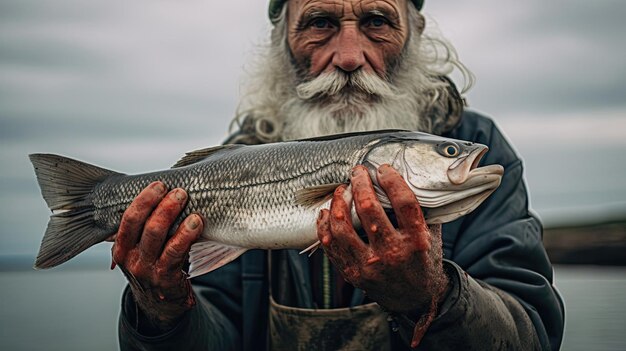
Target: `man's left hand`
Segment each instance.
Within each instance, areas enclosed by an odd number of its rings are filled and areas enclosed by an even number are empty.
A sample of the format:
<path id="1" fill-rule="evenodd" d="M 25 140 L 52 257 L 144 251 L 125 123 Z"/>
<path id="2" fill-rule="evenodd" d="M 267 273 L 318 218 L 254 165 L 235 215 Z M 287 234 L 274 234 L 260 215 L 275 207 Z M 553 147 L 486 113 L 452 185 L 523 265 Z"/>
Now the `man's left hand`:
<path id="1" fill-rule="evenodd" d="M 449 281 L 442 268 L 441 225 L 427 225 L 416 197 L 399 173 L 388 165 L 383 165 L 377 171 L 377 179 L 382 189 L 386 192 L 397 218 L 398 228 L 394 227 L 387 216 L 375 193 L 368 171 L 364 166 L 358 166 L 353 169 L 351 181 L 352 193 L 348 192 L 346 186 L 340 186 L 335 192 L 329 210 L 322 210 L 317 225 L 318 236 L 328 257 L 349 283 L 364 290 L 369 298 L 391 312 L 408 313 L 422 317 L 432 312 L 438 302 L 444 295 Z M 353 226 L 351 215 L 351 205 L 353 199 L 356 212 L 368 237 L 368 244 L 359 238 Z"/>

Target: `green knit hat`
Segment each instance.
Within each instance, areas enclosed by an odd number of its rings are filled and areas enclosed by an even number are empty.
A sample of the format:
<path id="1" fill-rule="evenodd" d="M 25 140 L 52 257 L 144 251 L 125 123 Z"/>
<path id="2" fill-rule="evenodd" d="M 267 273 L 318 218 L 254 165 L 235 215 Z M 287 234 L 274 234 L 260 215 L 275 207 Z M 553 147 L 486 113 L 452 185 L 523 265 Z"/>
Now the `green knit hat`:
<path id="1" fill-rule="evenodd" d="M 288 0 L 270 0 L 269 7 L 269 17 L 272 23 L 276 23 L 277 18 L 280 14 L 282 7 L 285 3 Z M 418 10 L 421 10 L 423 6 L 424 0 L 411 0 L 415 6 Z"/>

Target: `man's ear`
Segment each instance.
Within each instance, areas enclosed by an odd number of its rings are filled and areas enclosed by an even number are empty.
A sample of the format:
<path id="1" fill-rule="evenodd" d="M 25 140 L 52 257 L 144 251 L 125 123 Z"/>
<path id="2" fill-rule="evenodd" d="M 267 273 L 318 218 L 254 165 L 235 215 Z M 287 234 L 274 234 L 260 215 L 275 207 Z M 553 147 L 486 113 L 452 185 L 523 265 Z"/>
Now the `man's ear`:
<path id="1" fill-rule="evenodd" d="M 421 36 L 422 35 L 425 28 L 426 22 L 425 17 L 420 13 L 418 13 L 417 16 L 417 23 L 413 24 L 416 26 L 417 31 L 420 35 Z"/>

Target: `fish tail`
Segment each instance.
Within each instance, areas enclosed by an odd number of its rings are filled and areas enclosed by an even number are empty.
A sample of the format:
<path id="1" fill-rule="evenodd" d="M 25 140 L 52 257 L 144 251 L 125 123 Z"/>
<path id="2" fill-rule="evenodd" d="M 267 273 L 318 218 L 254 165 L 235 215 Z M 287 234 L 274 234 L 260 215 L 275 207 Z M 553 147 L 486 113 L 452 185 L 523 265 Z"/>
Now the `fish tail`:
<path id="1" fill-rule="evenodd" d="M 31 154 L 29 157 L 33 165 L 43 198 L 52 212 L 51 216 L 34 265 L 34 269 L 44 269 L 54 267 L 67 261 L 93 245 L 103 241 L 113 233 L 96 225 L 94 217 L 95 207 L 92 200 L 93 191 L 96 186 L 106 179 L 119 173 L 61 156 L 49 154 Z"/>

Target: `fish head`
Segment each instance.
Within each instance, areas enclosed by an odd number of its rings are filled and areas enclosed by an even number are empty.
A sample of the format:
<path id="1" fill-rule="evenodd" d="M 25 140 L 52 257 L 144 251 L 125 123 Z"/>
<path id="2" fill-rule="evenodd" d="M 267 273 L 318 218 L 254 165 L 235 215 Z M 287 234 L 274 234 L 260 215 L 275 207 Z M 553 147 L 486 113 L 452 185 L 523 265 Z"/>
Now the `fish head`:
<path id="1" fill-rule="evenodd" d="M 367 167 L 378 196 L 384 207 L 391 207 L 388 198 L 377 182 L 376 169 L 383 164 L 389 164 L 400 173 L 416 196 L 424 212 L 427 223 L 432 224 L 449 222 L 474 210 L 499 186 L 504 169 L 501 165 L 478 166 L 482 158 L 488 150 L 487 146 L 481 144 L 441 137 L 423 133 L 408 132 L 398 133 L 387 138 L 382 138 L 373 144 L 361 163 Z"/>

